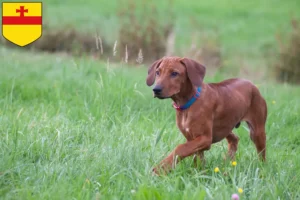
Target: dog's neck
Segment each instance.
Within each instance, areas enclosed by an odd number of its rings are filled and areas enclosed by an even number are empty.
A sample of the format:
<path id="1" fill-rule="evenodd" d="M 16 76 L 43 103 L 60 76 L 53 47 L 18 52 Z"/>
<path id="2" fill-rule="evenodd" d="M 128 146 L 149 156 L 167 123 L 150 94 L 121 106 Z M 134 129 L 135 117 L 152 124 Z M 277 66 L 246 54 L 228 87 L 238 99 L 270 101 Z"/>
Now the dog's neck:
<path id="1" fill-rule="evenodd" d="M 189 80 L 187 83 L 183 84 L 182 88 L 181 88 L 180 92 L 172 96 L 172 100 L 179 106 L 186 104 L 195 94 L 197 90 L 197 86 L 196 88 Z"/>

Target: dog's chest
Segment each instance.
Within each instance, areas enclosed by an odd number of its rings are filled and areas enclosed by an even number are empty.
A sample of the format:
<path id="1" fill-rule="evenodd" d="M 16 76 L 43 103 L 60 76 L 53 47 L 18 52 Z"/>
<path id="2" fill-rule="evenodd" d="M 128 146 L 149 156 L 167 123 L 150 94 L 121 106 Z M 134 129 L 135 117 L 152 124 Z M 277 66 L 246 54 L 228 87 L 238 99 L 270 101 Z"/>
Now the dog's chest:
<path id="1" fill-rule="evenodd" d="M 178 115 L 176 119 L 176 122 L 179 129 L 186 138 L 188 140 L 194 139 L 193 138 L 193 136 L 190 125 L 190 121 L 188 117 L 188 116 L 181 114 L 183 115 Z"/>

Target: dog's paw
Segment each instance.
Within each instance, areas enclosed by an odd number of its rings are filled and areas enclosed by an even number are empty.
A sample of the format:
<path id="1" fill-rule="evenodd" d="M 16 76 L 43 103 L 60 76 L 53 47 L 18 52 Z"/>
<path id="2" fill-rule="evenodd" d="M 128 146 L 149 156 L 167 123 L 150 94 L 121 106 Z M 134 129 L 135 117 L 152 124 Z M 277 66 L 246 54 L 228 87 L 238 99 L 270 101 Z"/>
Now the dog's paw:
<path id="1" fill-rule="evenodd" d="M 159 172 L 158 168 L 156 167 L 152 169 L 152 175 L 155 176 L 159 176 L 160 175 Z"/>
<path id="2" fill-rule="evenodd" d="M 170 168 L 169 166 L 160 164 L 160 165 L 157 166 L 152 169 L 152 174 L 158 176 L 165 175 L 169 174 L 167 173 L 171 170 L 171 166 Z"/>

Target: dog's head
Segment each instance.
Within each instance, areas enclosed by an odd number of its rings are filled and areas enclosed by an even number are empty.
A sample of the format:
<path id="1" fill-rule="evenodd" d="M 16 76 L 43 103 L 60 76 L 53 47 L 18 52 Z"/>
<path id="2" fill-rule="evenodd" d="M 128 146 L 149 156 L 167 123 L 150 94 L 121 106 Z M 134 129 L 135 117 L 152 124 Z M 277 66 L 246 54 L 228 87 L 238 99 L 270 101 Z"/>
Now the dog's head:
<path id="1" fill-rule="evenodd" d="M 190 83 L 196 86 L 201 86 L 205 75 L 206 70 L 204 66 L 193 60 L 192 59 L 175 57 L 165 57 L 161 59 L 154 62 L 150 67 L 148 71 L 148 74 L 146 82 L 148 86 L 152 86 L 156 82 L 155 87 L 154 85 L 153 92 L 154 96 L 160 99 L 169 98 L 179 93 L 186 83 Z"/>

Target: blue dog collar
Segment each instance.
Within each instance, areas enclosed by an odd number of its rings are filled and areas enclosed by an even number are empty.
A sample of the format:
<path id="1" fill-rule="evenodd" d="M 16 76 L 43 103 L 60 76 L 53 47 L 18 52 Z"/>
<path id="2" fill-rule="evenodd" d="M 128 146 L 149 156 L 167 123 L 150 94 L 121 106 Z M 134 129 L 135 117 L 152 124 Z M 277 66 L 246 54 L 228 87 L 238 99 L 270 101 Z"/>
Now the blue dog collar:
<path id="1" fill-rule="evenodd" d="M 183 106 L 179 106 L 175 104 L 175 102 L 173 103 L 173 107 L 177 110 L 181 111 L 186 109 L 190 107 L 199 97 L 201 92 L 201 87 L 198 87 L 197 90 L 196 94 L 185 104 Z"/>

